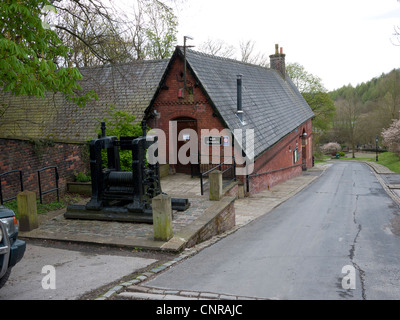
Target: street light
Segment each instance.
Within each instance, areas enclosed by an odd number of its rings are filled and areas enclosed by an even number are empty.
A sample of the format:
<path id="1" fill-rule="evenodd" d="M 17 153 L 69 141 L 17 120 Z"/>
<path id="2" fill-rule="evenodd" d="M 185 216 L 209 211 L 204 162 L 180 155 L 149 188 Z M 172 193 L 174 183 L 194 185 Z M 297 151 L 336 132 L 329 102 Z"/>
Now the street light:
<path id="1" fill-rule="evenodd" d="M 379 161 L 378 156 L 378 144 L 379 140 L 377 135 L 376 140 L 376 162 L 378 162 Z"/>

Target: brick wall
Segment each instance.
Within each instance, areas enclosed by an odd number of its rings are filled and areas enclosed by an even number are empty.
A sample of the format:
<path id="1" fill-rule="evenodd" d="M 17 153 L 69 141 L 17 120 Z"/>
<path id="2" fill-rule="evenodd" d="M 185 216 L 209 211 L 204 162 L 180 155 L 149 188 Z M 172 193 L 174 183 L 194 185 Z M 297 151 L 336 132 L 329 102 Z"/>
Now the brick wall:
<path id="1" fill-rule="evenodd" d="M 223 233 L 231 229 L 235 226 L 236 222 L 235 208 L 234 205 L 235 197 L 230 197 L 228 196 L 223 198 L 205 211 L 205 212 L 199 219 L 198 223 L 203 226 L 199 231 L 189 237 L 186 247 L 191 247 L 197 244 L 205 241 L 215 236 Z"/>
<path id="2" fill-rule="evenodd" d="M 280 183 L 298 176 L 302 174 L 303 168 L 303 152 L 304 150 L 305 164 L 306 168 L 312 168 L 312 122 L 310 120 L 304 124 L 283 139 L 255 160 L 254 171 L 250 176 L 249 181 L 249 191 L 251 194 L 258 193 Z M 297 148 L 298 154 L 298 161 L 294 163 L 294 153 Z M 302 136 L 304 132 L 308 134 L 304 140 Z M 303 150 L 303 145 L 305 145 L 305 149 Z"/>
<path id="3" fill-rule="evenodd" d="M 164 84 L 169 88 L 167 89 L 162 89 L 156 99 L 153 106 L 153 111 L 157 111 L 157 116 L 148 121 L 149 127 L 163 130 L 166 135 L 166 148 L 165 153 L 169 164 L 169 144 L 170 134 L 169 129 L 170 121 L 180 118 L 190 118 L 197 121 L 197 133 L 200 138 L 202 129 L 217 129 L 220 133 L 225 127 L 214 112 L 211 106 L 200 88 L 195 85 L 196 81 L 188 69 L 187 76 L 187 85 L 191 91 L 185 93 L 184 98 L 179 97 L 180 90 L 184 88 L 183 76 L 184 68 L 183 61 L 178 57 L 172 65 Z M 213 154 L 212 146 L 210 147 L 209 154 Z M 198 146 L 200 153 L 201 149 L 200 142 Z"/>
<path id="4" fill-rule="evenodd" d="M 88 164 L 86 146 L 77 144 L 55 143 L 49 142 L 45 143 L 8 139 L 0 139 L 0 174 L 12 170 L 22 170 L 24 190 L 34 191 L 39 198 L 38 174 L 36 170 L 51 166 L 57 166 L 59 175 L 59 186 L 61 195 L 66 192 L 66 183 L 73 180 L 73 174 L 82 171 L 88 172 Z M 15 173 L 2 177 L 1 184 L 4 199 L 15 196 L 19 191 L 19 175 Z M 55 188 L 55 174 L 54 169 L 41 172 L 41 183 L 43 191 Z M 42 198 L 47 201 L 55 197 L 55 193 L 50 193 Z"/>

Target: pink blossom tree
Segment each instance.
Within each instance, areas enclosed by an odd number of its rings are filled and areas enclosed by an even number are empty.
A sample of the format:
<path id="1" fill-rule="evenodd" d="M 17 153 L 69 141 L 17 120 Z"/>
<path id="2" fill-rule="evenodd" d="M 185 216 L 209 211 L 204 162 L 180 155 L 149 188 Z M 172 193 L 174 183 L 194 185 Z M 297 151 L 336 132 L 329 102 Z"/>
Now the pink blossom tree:
<path id="1" fill-rule="evenodd" d="M 389 128 L 382 131 L 383 143 L 388 147 L 389 151 L 396 153 L 400 155 L 400 120 L 395 120 Z"/>
<path id="2" fill-rule="evenodd" d="M 325 154 L 330 154 L 334 155 L 335 154 L 339 151 L 341 150 L 341 146 L 337 143 L 335 142 L 331 142 L 326 144 L 321 147 L 321 152 L 323 152 Z"/>

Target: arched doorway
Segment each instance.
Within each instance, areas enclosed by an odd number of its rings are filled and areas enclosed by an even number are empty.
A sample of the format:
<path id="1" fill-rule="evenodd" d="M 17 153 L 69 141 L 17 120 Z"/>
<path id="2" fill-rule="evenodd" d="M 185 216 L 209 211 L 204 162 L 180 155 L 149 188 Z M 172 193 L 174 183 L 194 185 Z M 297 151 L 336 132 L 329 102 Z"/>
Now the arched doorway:
<path id="1" fill-rule="evenodd" d="M 184 134 L 184 138 L 179 134 L 186 129 L 191 129 L 197 133 L 197 120 L 192 118 L 186 117 L 181 117 L 173 120 L 177 122 L 177 135 L 176 139 L 177 151 L 181 150 L 181 147 L 192 139 L 196 139 L 196 143 L 198 144 L 197 135 L 194 137 L 189 134 Z M 192 172 L 191 164 L 185 164 L 181 163 L 179 157 L 178 157 L 176 166 L 175 167 L 177 173 L 191 174 Z M 190 158 L 190 150 L 187 150 L 186 156 Z M 197 155 L 196 156 L 197 159 Z"/>

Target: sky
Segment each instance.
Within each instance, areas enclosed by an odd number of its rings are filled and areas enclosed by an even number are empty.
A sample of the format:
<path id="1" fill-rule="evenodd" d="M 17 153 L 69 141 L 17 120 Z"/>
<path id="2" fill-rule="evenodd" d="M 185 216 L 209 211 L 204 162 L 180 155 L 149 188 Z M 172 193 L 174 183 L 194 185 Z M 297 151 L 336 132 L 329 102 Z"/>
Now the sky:
<path id="1" fill-rule="evenodd" d="M 309 0 L 187 0 L 179 3 L 176 12 L 179 20 L 178 33 L 178 44 L 183 45 L 183 36 L 191 36 L 195 40 L 188 40 L 187 44 L 195 46 L 194 50 L 208 39 L 221 40 L 238 48 L 240 41 L 252 40 L 255 44 L 254 51 L 264 53 L 268 56 L 275 52 L 275 44 L 279 44 L 285 54 L 287 63 L 298 63 L 304 66 L 306 71 L 321 78 L 326 89 L 330 91 L 349 84 L 355 86 L 396 68 L 400 68 L 400 40 L 393 36 L 395 26 L 400 26 L 400 3 L 396 0 L 337 0 L 333 1 Z"/>

